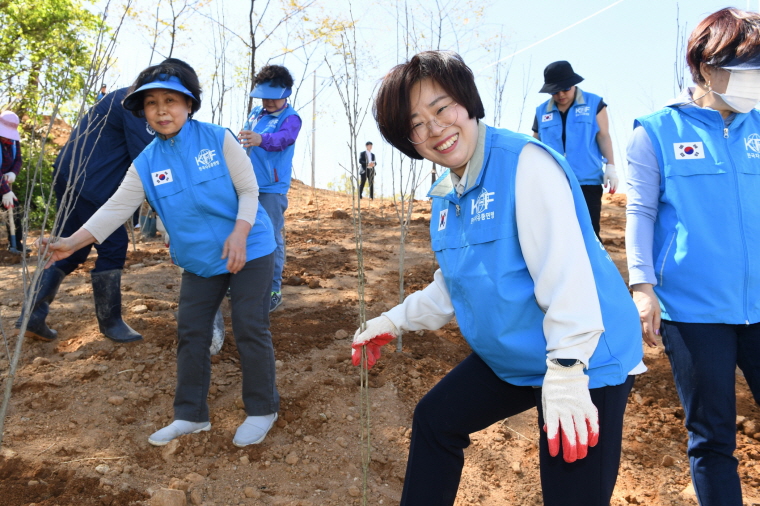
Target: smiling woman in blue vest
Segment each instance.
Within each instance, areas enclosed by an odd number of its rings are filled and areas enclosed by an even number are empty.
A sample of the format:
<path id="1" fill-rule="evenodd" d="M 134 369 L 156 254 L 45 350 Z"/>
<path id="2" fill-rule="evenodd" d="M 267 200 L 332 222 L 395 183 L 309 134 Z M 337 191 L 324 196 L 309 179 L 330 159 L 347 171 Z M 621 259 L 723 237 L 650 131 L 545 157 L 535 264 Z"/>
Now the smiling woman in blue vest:
<path id="1" fill-rule="evenodd" d="M 631 287 L 641 317 L 644 341 L 654 347 L 660 333 L 671 364 L 689 435 L 688 451 L 693 484 L 701 506 L 742 506 L 742 494 L 735 456 L 736 430 L 735 367 L 741 368 L 756 401 L 760 404 L 760 112 L 754 109 L 760 101 L 760 14 L 725 8 L 704 19 L 693 31 L 687 44 L 687 62 L 696 87 L 688 88 L 666 108 L 638 119 L 628 149 L 629 172 L 626 243 Z"/>
<path id="2" fill-rule="evenodd" d="M 177 382 L 174 403 L 174 422 L 148 437 L 151 444 L 161 446 L 182 435 L 210 430 L 207 400 L 211 372 L 210 351 L 213 321 L 218 308 L 229 286 L 231 294 L 233 328 L 243 373 L 243 400 L 248 417 L 238 429 L 233 440 L 234 445 L 244 446 L 261 442 L 278 417 L 279 397 L 275 382 L 275 364 L 269 324 L 269 291 L 275 245 L 271 222 L 257 201 L 258 185 L 249 160 L 233 134 L 222 127 L 193 120 L 192 116 L 200 107 L 201 90 L 195 70 L 180 60 L 170 59 L 142 71 L 122 105 L 138 116 L 144 116 L 157 136 L 135 160 L 115 194 L 73 235 L 48 244 L 53 255 L 48 264 L 66 257 L 83 246 L 108 237 L 114 229 L 129 219 L 145 197 L 157 212 L 171 237 L 170 253 L 174 263 L 183 268 L 178 315 Z"/>
<path id="3" fill-rule="evenodd" d="M 601 200 L 604 184 L 611 194 L 615 193 L 618 185 L 606 106 L 602 97 L 582 90 L 576 86 L 584 79 L 574 72 L 572 66 L 566 61 L 558 61 L 550 64 L 544 70 L 544 85 L 539 92 L 551 94 L 551 98 L 537 107 L 533 127 L 533 136 L 565 157 L 579 182 L 588 207 L 595 233 L 599 236 L 600 228 Z M 605 170 L 601 168 L 604 162 Z"/>
<path id="4" fill-rule="evenodd" d="M 448 168 L 432 187 L 431 243 L 440 267 L 429 286 L 408 296 L 403 303 L 367 322 L 354 336 L 354 363 L 358 365 L 366 347 L 366 367 L 377 361 L 381 347 L 403 330 L 438 329 L 455 318 L 473 353 L 446 375 L 416 406 L 402 505 L 454 505 L 470 433 L 537 406 L 540 435 L 539 455 L 544 504 L 554 506 L 607 506 L 614 488 L 619 463 L 624 409 L 636 373 L 644 371 L 636 310 L 621 276 L 594 233 L 580 187 L 565 159 L 528 136 L 484 125 L 484 109 L 470 69 L 455 52 L 422 52 L 386 74 L 375 101 L 375 117 L 382 136 L 409 157 L 428 160 Z"/>
<path id="5" fill-rule="evenodd" d="M 270 311 L 274 311 L 282 303 L 281 284 L 285 257 L 284 214 L 288 206 L 287 194 L 290 187 L 295 142 L 302 124 L 300 117 L 286 99 L 292 94 L 293 79 L 286 67 L 276 65 L 264 66 L 256 75 L 250 97 L 262 99 L 262 105 L 254 108 L 239 134 L 240 141 L 249 154 L 259 185 L 259 202 L 266 210 L 273 224 L 277 246 L 275 253 L 274 270 L 271 290 Z"/>

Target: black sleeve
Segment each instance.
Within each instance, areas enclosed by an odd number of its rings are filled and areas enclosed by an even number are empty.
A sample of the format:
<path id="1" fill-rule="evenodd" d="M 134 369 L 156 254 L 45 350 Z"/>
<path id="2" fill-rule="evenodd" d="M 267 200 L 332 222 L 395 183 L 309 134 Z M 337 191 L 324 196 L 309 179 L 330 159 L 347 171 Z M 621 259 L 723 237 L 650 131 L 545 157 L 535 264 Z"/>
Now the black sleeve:
<path id="1" fill-rule="evenodd" d="M 364 150 L 360 153 L 359 160 L 360 165 L 366 165 L 365 154 Z"/>
<path id="2" fill-rule="evenodd" d="M 537 118 L 538 117 L 534 116 L 534 123 L 533 121 L 532 131 L 538 133 L 538 123 Z"/>
<path id="3" fill-rule="evenodd" d="M 596 113 L 598 114 L 603 109 L 606 107 L 607 107 L 607 105 L 601 97 L 600 100 Z"/>

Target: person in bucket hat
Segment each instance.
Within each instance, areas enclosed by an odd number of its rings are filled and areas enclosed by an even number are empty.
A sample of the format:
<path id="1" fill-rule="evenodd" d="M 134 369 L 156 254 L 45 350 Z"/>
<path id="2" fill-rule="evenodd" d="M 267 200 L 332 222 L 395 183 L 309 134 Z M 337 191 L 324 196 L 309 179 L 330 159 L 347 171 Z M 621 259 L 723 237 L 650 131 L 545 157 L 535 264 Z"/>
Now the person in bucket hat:
<path id="1" fill-rule="evenodd" d="M 262 99 L 262 105 L 254 108 L 239 134 L 240 142 L 247 151 L 250 158 L 260 186 L 259 202 L 266 210 L 273 224 L 277 246 L 271 292 L 270 311 L 274 311 L 282 302 L 281 283 L 285 257 L 284 214 L 288 206 L 287 194 L 289 190 L 292 171 L 292 161 L 295 149 L 295 143 L 302 125 L 301 118 L 286 99 L 292 94 L 293 79 L 287 68 L 279 65 L 266 65 L 256 75 L 250 97 Z"/>
<path id="2" fill-rule="evenodd" d="M 582 90 L 576 86 L 584 79 L 574 71 L 570 63 L 566 61 L 557 61 L 548 65 L 544 71 L 544 85 L 539 92 L 551 94 L 551 98 L 537 107 L 533 127 L 533 136 L 566 157 L 581 186 L 592 220 L 593 227 L 598 237 L 600 230 L 601 200 L 604 185 L 611 193 L 615 193 L 618 185 L 605 101 L 601 97 Z M 602 172 L 603 162 L 606 168 Z"/>

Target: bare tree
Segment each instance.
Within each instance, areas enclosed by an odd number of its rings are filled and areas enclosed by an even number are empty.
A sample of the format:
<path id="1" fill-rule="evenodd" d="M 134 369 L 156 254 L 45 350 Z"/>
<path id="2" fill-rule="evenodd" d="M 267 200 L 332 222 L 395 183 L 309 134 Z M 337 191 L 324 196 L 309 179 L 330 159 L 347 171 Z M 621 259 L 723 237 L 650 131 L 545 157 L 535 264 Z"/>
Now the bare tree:
<path id="1" fill-rule="evenodd" d="M 687 45 L 687 23 L 681 26 L 680 21 L 680 6 L 677 2 L 676 7 L 676 42 L 674 68 L 674 87 L 676 96 L 683 91 L 685 82 L 686 66 L 686 60 L 685 53 Z"/>
<path id="2" fill-rule="evenodd" d="M 69 182 L 56 212 L 52 185 L 46 186 L 39 184 L 43 172 L 46 143 L 65 97 L 63 90 L 47 90 L 53 98 L 53 110 L 46 122 L 39 121 L 43 116 L 42 104 L 38 104 L 37 110 L 31 112 L 32 123 L 29 138 L 25 141 L 33 148 L 24 168 L 28 172 L 27 185 L 27 198 L 24 204 L 23 230 L 25 239 L 28 235 L 31 204 L 37 190 L 44 203 L 44 211 L 40 232 L 42 236 L 49 227 L 53 238 L 59 233 L 63 223 L 70 213 L 76 198 L 76 193 L 73 188 L 78 178 L 83 177 L 81 173 L 72 172 L 73 180 Z M 3 401 L 0 407 L 0 446 L 2 445 L 5 420 L 10 403 L 14 379 L 25 340 L 24 336 L 29 320 L 33 303 L 39 290 L 40 279 L 46 263 L 50 255 L 47 247 L 41 249 L 32 265 L 26 251 L 26 239 L 22 243 L 22 284 L 25 296 L 23 305 L 20 330 L 13 347 L 3 331 L 2 335 L 8 356 L 8 372 L 3 379 L 4 385 Z M 109 2 L 102 15 L 102 23 L 94 44 L 90 68 L 86 77 L 87 87 L 82 91 L 78 117 L 82 116 L 89 102 L 89 98 L 96 85 L 108 67 L 119 32 L 124 20 L 124 14 L 117 19 L 116 27 L 109 36 L 106 21 L 108 16 Z M 100 129 L 93 129 L 91 133 L 99 138 Z M 63 75 L 62 79 L 73 79 L 73 76 Z M 77 149 L 76 143 L 69 149 Z"/>

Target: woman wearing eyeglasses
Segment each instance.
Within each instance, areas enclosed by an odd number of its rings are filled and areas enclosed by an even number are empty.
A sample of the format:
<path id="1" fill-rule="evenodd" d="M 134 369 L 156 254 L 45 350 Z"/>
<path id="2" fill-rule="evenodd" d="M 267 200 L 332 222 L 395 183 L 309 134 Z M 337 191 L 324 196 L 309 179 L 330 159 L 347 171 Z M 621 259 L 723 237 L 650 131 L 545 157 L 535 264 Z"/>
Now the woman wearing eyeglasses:
<path id="1" fill-rule="evenodd" d="M 455 52 L 422 52 L 387 73 L 376 96 L 374 111 L 379 130 L 386 140 L 412 159 L 426 159 L 449 169 L 432 186 L 431 243 L 440 267 L 429 287 L 408 296 L 404 302 L 370 321 L 354 337 L 354 363 L 358 365 L 365 348 L 368 368 L 379 358 L 380 348 L 404 330 L 438 329 L 455 317 L 473 353 L 446 375 L 417 405 L 401 505 L 454 505 L 470 434 L 534 407 L 538 407 L 539 453 L 544 504 L 554 506 L 608 506 L 616 480 L 621 446 L 623 413 L 635 373 L 644 371 L 636 310 L 618 271 L 595 236 L 580 189 L 565 159 L 530 137 L 484 125 L 484 109 L 470 69 Z"/>
<path id="2" fill-rule="evenodd" d="M 685 424 L 689 432 L 688 453 L 693 484 L 701 506 L 742 506 L 742 491 L 734 451 L 736 447 L 736 366 L 742 370 L 756 401 L 760 404 L 760 114 L 755 108 L 760 101 L 760 15 L 730 8 L 712 13 L 693 30 L 687 45 L 687 62 L 696 87 L 687 88 L 682 95 L 660 111 L 638 119 L 628 149 L 629 172 L 626 243 L 631 285 L 640 316 L 644 341 L 654 347 L 660 332 L 685 412 Z"/>
<path id="3" fill-rule="evenodd" d="M 605 101 L 599 96 L 582 90 L 576 86 L 584 79 L 574 72 L 572 66 L 566 61 L 558 61 L 550 64 L 544 70 L 544 85 L 539 92 L 551 94 L 551 98 L 537 107 L 533 127 L 533 136 L 565 157 L 579 182 L 588 207 L 595 233 L 599 236 L 600 228 L 601 200 L 603 193 L 603 185 L 608 188 L 610 193 L 615 194 L 618 185 Z M 603 163 L 607 164 L 603 172 L 601 167 Z"/>

